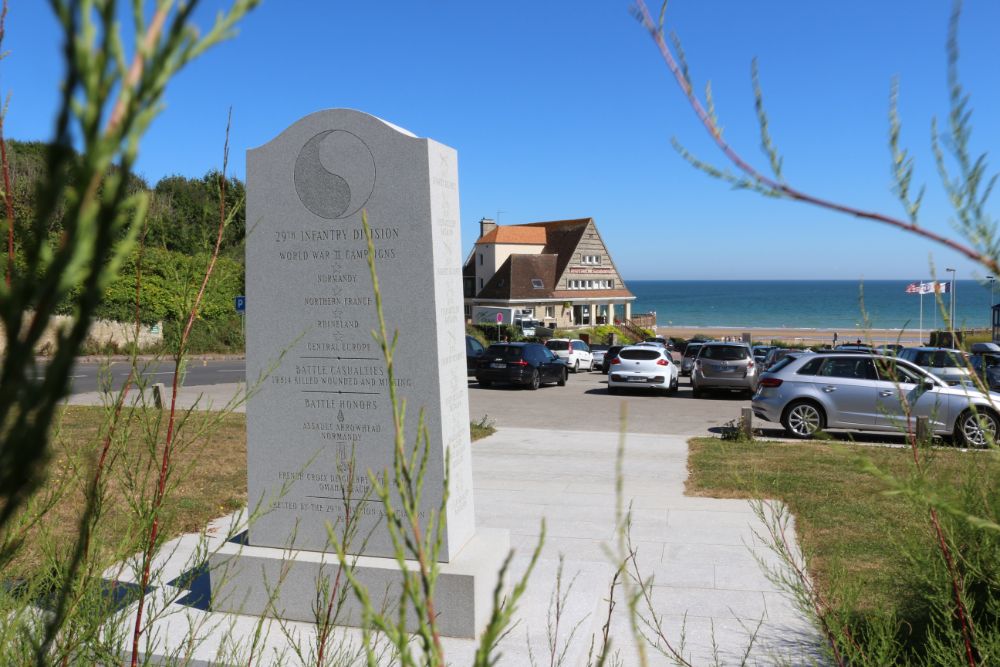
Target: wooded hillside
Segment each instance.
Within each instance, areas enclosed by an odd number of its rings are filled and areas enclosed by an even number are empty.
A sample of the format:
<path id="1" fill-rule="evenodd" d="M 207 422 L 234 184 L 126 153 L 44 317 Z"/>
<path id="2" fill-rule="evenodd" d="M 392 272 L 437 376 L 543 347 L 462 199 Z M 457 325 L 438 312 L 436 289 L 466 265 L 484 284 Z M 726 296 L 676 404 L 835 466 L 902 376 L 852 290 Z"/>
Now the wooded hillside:
<path id="1" fill-rule="evenodd" d="M 178 175 L 163 178 L 153 186 L 134 176 L 130 187 L 148 191 L 150 196 L 142 255 L 142 295 L 140 301 L 141 319 L 147 324 L 163 321 L 168 344 L 175 337 L 198 289 L 214 243 L 219 219 L 218 196 L 218 171 L 194 178 Z M 202 305 L 200 322 L 195 332 L 191 351 L 241 351 L 243 344 L 240 317 L 234 312 L 233 297 L 244 293 L 244 269 L 243 242 L 245 232 L 244 183 L 238 179 L 228 178 L 226 188 L 226 206 L 236 214 L 224 233 L 221 252 Z M 44 174 L 46 145 L 40 142 L 8 141 L 8 147 L 15 218 L 14 235 L 17 258 L 14 279 L 26 279 L 20 249 L 41 229 L 50 243 L 58 243 L 62 227 L 61 208 L 43 225 L 37 225 L 34 205 L 38 181 Z M 97 317 L 128 322 L 134 319 L 137 249 L 122 268 L 116 281 L 108 286 Z M 59 312 L 71 315 L 68 303 Z"/>

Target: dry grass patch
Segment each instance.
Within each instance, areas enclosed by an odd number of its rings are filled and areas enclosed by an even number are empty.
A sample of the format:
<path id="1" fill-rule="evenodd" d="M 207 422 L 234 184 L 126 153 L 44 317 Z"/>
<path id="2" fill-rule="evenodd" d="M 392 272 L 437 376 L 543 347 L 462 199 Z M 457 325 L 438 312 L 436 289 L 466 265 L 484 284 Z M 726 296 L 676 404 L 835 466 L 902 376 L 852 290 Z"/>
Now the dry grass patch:
<path id="1" fill-rule="evenodd" d="M 203 530 L 209 521 L 247 505 L 246 435 L 244 415 L 194 411 L 180 414 L 178 435 L 161 518 L 161 534 L 166 541 L 181 534 Z M 86 503 L 86 492 L 94 476 L 95 467 L 104 442 L 109 411 L 102 407 L 66 407 L 59 412 L 45 484 L 33 499 L 38 503 L 53 499 L 51 507 L 26 536 L 17 557 L 5 568 L 3 578 L 31 577 L 35 573 L 65 559 L 74 546 Z M 137 536 L 149 531 L 142 518 L 154 493 L 167 427 L 165 412 L 138 409 L 125 412 L 109 454 L 105 476 L 108 486 L 93 545 L 97 562 L 104 568 L 136 551 Z M 472 440 L 478 440 L 496 431 L 486 419 L 471 424 Z"/>
<path id="2" fill-rule="evenodd" d="M 179 427 L 161 523 L 165 539 L 204 528 L 208 521 L 246 505 L 246 469 L 245 422 L 243 414 L 192 412 L 179 415 Z M 4 576 L 25 577 L 53 562 L 62 562 L 75 543 L 86 502 L 86 492 L 92 481 L 105 436 L 108 411 L 102 407 L 65 407 L 59 412 L 48 468 L 48 478 L 34 500 L 40 502 L 47 498 L 57 499 L 24 540 L 24 545 Z M 149 502 L 154 491 L 166 434 L 166 412 L 137 409 L 123 412 L 122 422 L 111 446 L 104 475 L 108 485 L 92 547 L 98 562 L 106 566 L 134 550 L 139 532 L 147 530 L 140 507 Z"/>

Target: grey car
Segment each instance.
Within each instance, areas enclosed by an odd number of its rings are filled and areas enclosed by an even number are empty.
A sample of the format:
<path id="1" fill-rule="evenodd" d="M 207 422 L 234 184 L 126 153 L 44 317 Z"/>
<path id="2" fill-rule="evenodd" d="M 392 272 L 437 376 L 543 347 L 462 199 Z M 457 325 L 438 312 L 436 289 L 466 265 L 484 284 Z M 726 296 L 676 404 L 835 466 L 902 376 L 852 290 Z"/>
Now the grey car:
<path id="1" fill-rule="evenodd" d="M 752 394 L 757 388 L 757 370 L 750 348 L 747 344 L 739 343 L 709 342 L 703 345 L 698 352 L 691 375 L 692 390 L 695 397 L 702 395 L 705 390 L 714 389 L 740 390 Z"/>
<path id="2" fill-rule="evenodd" d="M 683 355 L 681 365 L 681 375 L 686 377 L 691 375 L 698 352 L 704 343 L 699 342 L 688 343 Z"/>
<path id="3" fill-rule="evenodd" d="M 790 437 L 807 438 L 826 428 L 865 431 L 899 432 L 908 430 L 908 422 L 919 416 L 928 417 L 930 428 L 935 434 L 953 436 L 964 445 L 982 447 L 993 441 L 1000 423 L 994 400 L 1000 401 L 1000 395 L 982 393 L 966 385 L 951 386 L 914 364 L 881 355 L 818 353 L 780 362 L 760 378 L 759 389 L 752 402 L 754 414 L 765 421 L 781 423 Z M 910 406 L 908 417 L 904 405 Z"/>
<path id="4" fill-rule="evenodd" d="M 951 385 L 962 384 L 970 380 L 970 372 L 966 354 L 958 349 L 934 347 L 918 347 L 914 348 L 905 348 L 898 353 L 899 358 L 921 367 Z"/>
<path id="5" fill-rule="evenodd" d="M 775 346 L 769 345 L 755 345 L 752 349 L 753 356 L 759 370 L 763 368 L 763 363 L 771 349 L 775 349 Z"/>

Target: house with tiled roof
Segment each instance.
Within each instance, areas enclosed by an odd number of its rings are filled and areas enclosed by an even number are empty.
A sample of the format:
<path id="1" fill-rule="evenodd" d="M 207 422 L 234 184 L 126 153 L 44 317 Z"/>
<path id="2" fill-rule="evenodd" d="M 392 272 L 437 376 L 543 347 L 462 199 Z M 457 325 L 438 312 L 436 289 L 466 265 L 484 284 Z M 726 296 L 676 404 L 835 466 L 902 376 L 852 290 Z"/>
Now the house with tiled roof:
<path id="1" fill-rule="evenodd" d="M 532 312 L 532 318 L 557 327 L 611 323 L 616 319 L 631 319 L 631 304 L 635 299 L 620 276 L 592 218 L 499 226 L 491 219 L 480 220 L 480 234 L 463 268 L 464 293 L 467 319 L 471 319 L 477 306 L 511 307 Z"/>

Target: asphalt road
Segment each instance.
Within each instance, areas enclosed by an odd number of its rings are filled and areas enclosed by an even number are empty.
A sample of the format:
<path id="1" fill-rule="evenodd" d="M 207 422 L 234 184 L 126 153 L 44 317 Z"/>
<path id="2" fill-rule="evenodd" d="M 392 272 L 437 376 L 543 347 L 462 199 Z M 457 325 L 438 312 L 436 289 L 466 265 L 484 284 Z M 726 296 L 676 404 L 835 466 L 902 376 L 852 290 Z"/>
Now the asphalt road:
<path id="1" fill-rule="evenodd" d="M 720 392 L 698 399 L 693 398 L 688 378 L 682 378 L 678 392 L 668 396 L 639 389 L 612 395 L 607 392 L 607 376 L 597 372 L 570 374 L 566 386 L 544 385 L 536 391 L 504 386 L 481 387 L 472 377 L 469 381 L 470 416 L 474 421 L 485 417 L 499 426 L 589 431 L 619 431 L 621 410 L 624 405 L 627 431 L 633 433 L 660 433 L 690 435 L 716 431 L 730 421 L 738 419 L 742 408 L 751 406 L 744 393 Z"/>
<path id="2" fill-rule="evenodd" d="M 78 362 L 71 373 L 72 394 L 96 391 L 107 383 L 109 377 L 113 390 L 119 389 L 128 375 L 130 368 L 129 361 L 114 361 L 109 365 L 105 362 Z M 187 364 L 183 384 L 188 387 L 240 382 L 245 382 L 245 360 L 205 360 L 191 359 Z M 140 362 L 140 371 L 149 383 L 162 382 L 169 385 L 172 380 L 174 365 L 172 360 Z"/>

